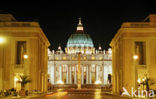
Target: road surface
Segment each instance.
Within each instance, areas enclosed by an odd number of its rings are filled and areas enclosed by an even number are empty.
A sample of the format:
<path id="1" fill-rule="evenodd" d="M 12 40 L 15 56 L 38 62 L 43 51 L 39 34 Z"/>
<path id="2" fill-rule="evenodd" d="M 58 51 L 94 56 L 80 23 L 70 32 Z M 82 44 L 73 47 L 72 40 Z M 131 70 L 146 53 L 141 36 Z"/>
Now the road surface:
<path id="1" fill-rule="evenodd" d="M 102 95 L 98 93 L 96 94 L 92 94 L 78 93 L 74 94 L 76 93 L 59 92 L 51 94 L 50 94 L 42 96 L 43 97 L 39 97 L 29 98 L 32 99 L 129 99 L 127 98 L 122 97 L 111 95 Z"/>

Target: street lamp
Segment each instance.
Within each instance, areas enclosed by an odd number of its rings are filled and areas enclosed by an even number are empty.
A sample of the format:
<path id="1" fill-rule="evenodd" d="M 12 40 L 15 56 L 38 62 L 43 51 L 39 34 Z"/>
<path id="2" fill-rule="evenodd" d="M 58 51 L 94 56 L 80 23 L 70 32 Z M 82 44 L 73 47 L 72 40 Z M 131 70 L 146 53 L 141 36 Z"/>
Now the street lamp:
<path id="1" fill-rule="evenodd" d="M 61 80 L 59 80 L 58 79 L 57 84 L 63 84 L 65 83 Z"/>
<path id="2" fill-rule="evenodd" d="M 0 44 L 4 43 L 5 42 L 5 38 L 4 37 L 0 37 Z"/>
<path id="3" fill-rule="evenodd" d="M 28 55 L 26 54 L 24 54 L 23 57 L 24 59 L 22 61 L 22 67 L 24 67 L 25 59 L 28 59 Z"/>
<path id="4" fill-rule="evenodd" d="M 134 55 L 133 58 L 135 60 L 139 59 L 138 58 L 138 55 Z"/>
<path id="5" fill-rule="evenodd" d="M 103 83 L 99 80 L 98 80 L 94 83 L 96 84 L 100 84 Z"/>
<path id="6" fill-rule="evenodd" d="M 141 83 L 141 79 L 139 77 L 138 81 L 139 85 Z"/>
<path id="7" fill-rule="evenodd" d="M 24 59 L 28 59 L 28 55 L 25 54 L 24 57 Z"/>

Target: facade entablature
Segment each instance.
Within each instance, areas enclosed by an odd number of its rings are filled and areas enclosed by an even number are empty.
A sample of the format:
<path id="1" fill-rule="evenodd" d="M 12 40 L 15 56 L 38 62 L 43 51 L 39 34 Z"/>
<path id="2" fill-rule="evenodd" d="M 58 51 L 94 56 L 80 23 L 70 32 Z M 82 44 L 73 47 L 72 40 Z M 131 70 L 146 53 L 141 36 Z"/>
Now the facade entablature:
<path id="1" fill-rule="evenodd" d="M 112 55 L 111 54 L 107 54 L 103 55 L 104 54 L 98 54 L 86 55 L 82 54 L 84 55 L 81 55 L 81 60 L 91 61 L 95 60 L 93 61 L 100 61 L 101 60 L 102 61 L 111 59 Z M 74 60 L 72 61 L 78 60 L 78 55 L 74 54 L 76 55 L 62 54 L 52 54 L 54 55 L 49 55 L 49 60 L 53 60 L 58 61 L 59 60 L 64 61 L 62 60 L 66 61 L 70 60 L 70 61 Z"/>
<path id="2" fill-rule="evenodd" d="M 146 22 L 126 22 L 122 24 L 121 28 L 156 28 L 156 23 Z"/>
<path id="3" fill-rule="evenodd" d="M 40 27 L 40 25 L 36 22 L 21 22 L 15 21 L 17 22 L 0 22 L 0 27 L 11 27 L 9 28 L 16 27 Z"/>

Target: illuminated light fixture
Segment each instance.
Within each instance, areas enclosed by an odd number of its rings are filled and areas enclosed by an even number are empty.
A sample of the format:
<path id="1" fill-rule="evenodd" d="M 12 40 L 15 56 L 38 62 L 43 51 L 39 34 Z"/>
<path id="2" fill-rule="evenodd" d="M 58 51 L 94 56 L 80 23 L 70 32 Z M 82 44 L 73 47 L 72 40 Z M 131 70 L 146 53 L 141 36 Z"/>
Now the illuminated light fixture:
<path id="1" fill-rule="evenodd" d="M 86 60 L 86 57 L 84 57 L 84 60 Z"/>
<path id="2" fill-rule="evenodd" d="M 25 54 L 24 57 L 24 59 L 27 59 L 28 57 L 29 56 Z"/>
<path id="3" fill-rule="evenodd" d="M 66 60 L 66 57 L 63 57 L 63 60 Z"/>
<path id="4" fill-rule="evenodd" d="M 63 84 L 65 83 L 61 80 L 59 80 L 58 79 L 57 84 Z"/>
<path id="5" fill-rule="evenodd" d="M 58 49 L 61 50 L 61 46 L 59 46 Z"/>
<path id="6" fill-rule="evenodd" d="M 77 27 L 77 30 L 83 30 L 83 27 L 79 27 L 81 26 Z"/>
<path id="7" fill-rule="evenodd" d="M 58 60 L 58 57 L 56 57 L 56 60 Z"/>
<path id="8" fill-rule="evenodd" d="M 112 54 L 112 49 L 110 47 L 108 50 L 109 55 L 110 54 Z"/>
<path id="9" fill-rule="evenodd" d="M 0 37 L 0 43 L 3 43 L 5 40 L 3 37 Z"/>
<path id="10" fill-rule="evenodd" d="M 102 49 L 100 45 L 99 48 L 100 51 Z"/>
<path id="11" fill-rule="evenodd" d="M 99 80 L 98 80 L 94 83 L 96 84 L 100 84 L 103 83 Z"/>
<path id="12" fill-rule="evenodd" d="M 141 79 L 140 78 L 136 81 L 140 84 L 141 83 Z"/>
<path id="13" fill-rule="evenodd" d="M 15 83 L 16 82 L 19 80 L 16 76 L 14 79 Z"/>
<path id="14" fill-rule="evenodd" d="M 96 59 L 94 58 L 96 57 L 92 56 L 92 60 Z"/>
<path id="15" fill-rule="evenodd" d="M 139 59 L 138 58 L 138 55 L 134 55 L 133 58 L 135 60 Z"/>
<path id="16" fill-rule="evenodd" d="M 99 60 L 102 60 L 102 57 L 99 57 Z"/>
<path id="17" fill-rule="evenodd" d="M 72 57 L 72 61 L 73 60 L 76 58 Z"/>

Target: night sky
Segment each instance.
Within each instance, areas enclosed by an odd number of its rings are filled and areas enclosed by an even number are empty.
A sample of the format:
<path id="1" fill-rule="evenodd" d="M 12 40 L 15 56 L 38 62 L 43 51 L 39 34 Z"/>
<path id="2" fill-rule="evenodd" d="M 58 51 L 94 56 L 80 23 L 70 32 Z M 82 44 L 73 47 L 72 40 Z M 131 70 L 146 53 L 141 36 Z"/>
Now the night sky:
<path id="1" fill-rule="evenodd" d="M 101 45 L 103 49 L 107 49 L 111 40 L 117 32 L 123 22 L 131 21 L 144 21 L 145 18 L 151 13 L 156 13 L 156 4 L 148 0 L 146 2 L 142 0 L 130 0 L 122 2 L 117 0 L 112 1 L 110 0 L 108 3 L 108 0 L 102 0 L 105 2 L 86 2 L 82 1 L 68 2 L 64 3 L 60 1 L 56 2 L 44 2 L 44 0 L 41 1 L 43 2 L 23 2 L 25 1 L 17 2 L 11 2 L 1 3 L 0 7 L 1 13 L 9 13 L 13 14 L 18 21 L 38 21 L 40 24 L 44 32 L 48 38 L 51 44 L 50 49 L 57 49 L 58 45 L 61 45 L 63 48 L 67 46 L 66 45 L 68 39 L 71 34 L 76 31 L 76 27 L 78 23 L 78 18 L 81 17 L 85 32 L 87 32 L 92 37 L 94 44 L 96 48 L 100 45 Z"/>

